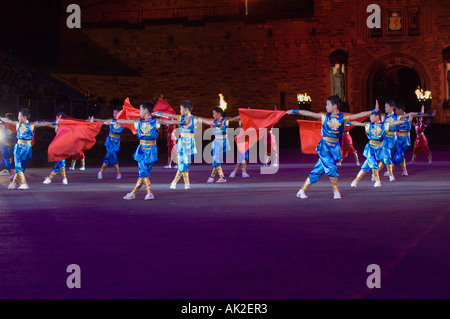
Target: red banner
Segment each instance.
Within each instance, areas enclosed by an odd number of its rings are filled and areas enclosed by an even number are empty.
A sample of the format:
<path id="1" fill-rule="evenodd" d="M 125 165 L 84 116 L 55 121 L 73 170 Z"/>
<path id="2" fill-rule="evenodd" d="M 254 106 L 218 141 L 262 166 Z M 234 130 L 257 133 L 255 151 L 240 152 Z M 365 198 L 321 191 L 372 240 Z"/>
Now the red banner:
<path id="1" fill-rule="evenodd" d="M 301 148 L 302 153 L 307 154 L 317 154 L 316 149 L 318 143 L 322 137 L 321 132 L 322 123 L 320 120 L 316 121 L 302 120 L 297 120 L 299 127 L 300 140 Z"/>

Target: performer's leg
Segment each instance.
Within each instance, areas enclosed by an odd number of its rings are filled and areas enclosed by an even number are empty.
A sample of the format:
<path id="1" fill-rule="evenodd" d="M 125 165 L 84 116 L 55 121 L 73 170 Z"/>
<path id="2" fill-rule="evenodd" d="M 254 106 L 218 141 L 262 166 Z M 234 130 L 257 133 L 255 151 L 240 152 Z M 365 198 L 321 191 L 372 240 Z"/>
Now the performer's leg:
<path id="1" fill-rule="evenodd" d="M 66 185 L 67 183 L 68 185 L 68 182 L 66 172 L 66 167 L 64 166 L 63 165 L 60 169 L 60 170 L 62 177 L 62 183 Z"/>
<path id="2" fill-rule="evenodd" d="M 29 187 L 23 171 L 22 171 L 18 173 L 21 185 L 18 189 L 22 189 L 21 190 L 25 189 L 29 189 Z"/>
<path id="3" fill-rule="evenodd" d="M 358 182 L 359 182 L 366 173 L 365 171 L 361 169 L 354 180 L 352 181 L 351 186 L 352 187 L 357 187 Z"/>
<path id="4" fill-rule="evenodd" d="M 74 170 L 76 165 L 76 161 L 78 161 L 76 159 L 72 158 L 71 165 L 69 169 L 70 170 Z"/>
<path id="5" fill-rule="evenodd" d="M 53 179 L 53 177 L 57 175 L 57 171 L 56 173 L 53 169 L 50 174 L 47 176 L 43 182 L 45 184 L 50 184 L 52 179 Z"/>
<path id="6" fill-rule="evenodd" d="M 119 164 L 115 164 L 114 166 L 116 173 L 116 179 L 121 179 L 122 177 L 121 172 L 120 174 Z"/>
<path id="7" fill-rule="evenodd" d="M 380 187 L 381 185 L 380 176 L 379 178 L 379 173 L 378 169 L 372 169 L 372 171 L 374 178 L 375 182 L 374 187 Z"/>
<path id="8" fill-rule="evenodd" d="M 128 200 L 136 199 L 135 198 L 135 196 L 138 192 L 144 183 L 143 178 L 139 177 L 138 178 L 136 184 L 132 191 L 125 196 L 124 195 L 123 199 Z"/>
<path id="9" fill-rule="evenodd" d="M 338 177 L 330 177 L 329 175 L 329 179 L 331 183 L 333 191 L 334 197 L 332 198 L 337 199 L 341 199 L 341 197 L 338 186 Z"/>
<path id="10" fill-rule="evenodd" d="M 218 181 L 216 182 L 218 183 L 222 183 L 226 182 L 225 176 L 223 172 L 222 167 L 220 164 L 217 168 L 217 171 L 220 177 Z"/>
<path id="11" fill-rule="evenodd" d="M 390 181 L 391 182 L 395 181 L 395 178 L 393 174 L 393 170 L 394 164 L 389 164 L 387 165 L 386 165 Z"/>
<path id="12" fill-rule="evenodd" d="M 185 189 L 190 189 L 189 173 L 190 172 L 183 172 L 182 174 L 185 185 Z"/>
<path id="13" fill-rule="evenodd" d="M 81 161 L 81 165 L 80 170 L 85 170 L 85 158 L 82 158 Z"/>
<path id="14" fill-rule="evenodd" d="M 407 168 L 406 166 L 406 162 L 404 161 L 400 163 L 400 165 L 402 169 L 402 174 L 400 175 L 404 176 L 408 176 Z"/>

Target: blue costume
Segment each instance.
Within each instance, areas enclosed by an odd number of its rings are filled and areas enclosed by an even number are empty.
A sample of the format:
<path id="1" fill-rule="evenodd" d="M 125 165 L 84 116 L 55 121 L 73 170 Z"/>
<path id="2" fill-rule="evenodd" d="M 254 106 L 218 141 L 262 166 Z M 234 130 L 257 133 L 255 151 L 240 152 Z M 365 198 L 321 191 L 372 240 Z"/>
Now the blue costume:
<path id="1" fill-rule="evenodd" d="M 371 123 L 365 123 L 365 129 L 367 137 L 369 140 L 364 149 L 363 155 L 367 158 L 366 159 L 361 167 L 361 170 L 367 172 L 378 169 L 378 161 L 381 161 L 385 156 L 385 148 L 383 148 L 383 141 L 386 135 L 386 132 L 389 128 L 389 126 L 382 122 L 376 123 L 369 122 Z"/>
<path id="2" fill-rule="evenodd" d="M 5 125 L 3 129 L 3 142 L 1 146 L 1 153 L 2 151 L 3 158 L 2 162 L 4 161 L 6 169 L 8 170 L 12 170 L 14 168 L 12 163 L 11 162 L 11 158 L 14 154 L 14 149 L 16 142 L 16 133 L 8 129 L 6 125 Z"/>
<path id="3" fill-rule="evenodd" d="M 153 164 L 157 161 L 158 157 L 157 152 L 157 145 L 156 141 L 158 136 L 158 129 L 161 123 L 155 118 L 151 118 L 147 120 L 141 119 L 136 119 L 134 123 L 135 128 L 137 132 L 137 136 L 140 141 L 140 144 L 137 148 L 133 156 L 133 157 L 138 163 L 139 170 L 138 177 L 141 178 L 149 177 Z"/>
<path id="4" fill-rule="evenodd" d="M 405 162 L 405 158 L 404 155 L 407 148 L 407 147 L 411 145 L 410 133 L 411 129 L 411 123 L 407 118 L 403 123 L 399 124 L 398 123 L 397 139 L 397 143 L 396 152 L 393 159 L 393 164 L 398 165 Z"/>
<path id="5" fill-rule="evenodd" d="M 26 167 L 29 160 L 32 156 L 32 141 L 35 129 L 34 124 L 28 123 L 17 123 L 16 128 L 17 126 L 17 142 L 14 148 L 15 173 L 24 172 Z"/>
<path id="6" fill-rule="evenodd" d="M 213 157 L 213 161 L 212 166 L 215 167 L 221 166 L 225 157 L 226 152 L 231 149 L 227 135 L 227 127 L 225 117 L 220 120 L 214 120 L 214 126 L 212 126 L 213 132 L 215 138 L 212 145 Z"/>
<path id="7" fill-rule="evenodd" d="M 180 137 L 177 142 L 176 149 L 178 153 L 178 171 L 183 172 L 188 172 L 193 159 L 193 155 L 197 153 L 196 143 L 194 137 L 195 130 L 198 125 L 198 121 L 193 115 L 187 116 L 189 117 L 181 116 L 178 118 L 181 123 L 179 126 L 180 130 Z M 190 118 L 190 122 L 188 122 Z"/>
<path id="8" fill-rule="evenodd" d="M 103 161 L 106 165 L 117 165 L 118 163 L 117 153 L 120 148 L 120 136 L 123 132 L 124 128 L 121 124 L 117 124 L 117 120 L 112 120 L 109 129 L 109 136 L 106 138 L 105 143 L 106 151 L 106 155 Z"/>
<path id="9" fill-rule="evenodd" d="M 326 176 L 333 178 L 337 178 L 338 176 L 336 161 L 341 159 L 341 152 L 339 140 L 343 133 L 345 125 L 347 124 L 348 118 L 341 113 L 335 114 L 322 112 L 322 124 L 321 133 L 322 137 L 317 146 L 316 149 L 319 155 L 319 159 L 309 175 L 310 184 L 315 184 L 325 171 Z"/>
<path id="10" fill-rule="evenodd" d="M 384 156 L 381 162 L 386 165 L 392 165 L 392 156 L 397 146 L 397 136 L 398 124 L 395 125 L 389 125 L 389 129 L 386 132 L 386 136 L 383 142 L 383 148 L 385 149 Z M 397 116 L 394 112 L 393 114 L 384 114 L 380 120 L 384 123 L 388 123 L 392 122 L 397 121 Z"/>

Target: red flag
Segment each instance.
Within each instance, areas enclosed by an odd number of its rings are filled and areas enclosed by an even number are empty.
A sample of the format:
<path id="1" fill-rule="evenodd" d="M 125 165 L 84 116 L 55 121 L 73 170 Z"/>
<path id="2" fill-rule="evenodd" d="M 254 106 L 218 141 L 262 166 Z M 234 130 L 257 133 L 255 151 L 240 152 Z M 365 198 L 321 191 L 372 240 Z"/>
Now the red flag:
<path id="1" fill-rule="evenodd" d="M 99 133 L 103 125 L 101 122 L 88 122 L 76 120 L 59 119 L 58 123 L 59 127 L 58 131 L 55 137 L 48 147 L 48 162 L 56 162 L 67 158 L 71 156 L 82 156 L 85 150 L 91 149 L 96 143 L 96 137 Z"/>
<path id="2" fill-rule="evenodd" d="M 348 125 L 344 127 L 344 132 L 348 132 L 355 126 L 351 125 Z M 355 122 L 355 121 L 359 122 L 363 122 L 366 118 L 367 120 L 367 116 L 365 117 L 363 117 L 352 120 L 351 122 Z M 345 115 L 350 115 L 347 113 L 342 113 Z"/>
<path id="3" fill-rule="evenodd" d="M 305 154 L 317 154 L 316 149 L 318 143 L 322 137 L 321 134 L 321 130 L 322 124 L 321 120 L 316 121 L 302 120 L 297 120 L 299 126 L 299 130 L 301 146 L 301 151 Z"/>
<path id="4" fill-rule="evenodd" d="M 140 110 L 133 107 L 130 103 L 129 98 L 126 98 L 123 105 L 122 110 L 118 112 L 117 119 L 133 120 L 139 118 L 140 118 Z M 134 124 L 120 124 L 127 128 L 131 130 L 133 134 L 137 135 L 137 131 L 135 129 Z"/>
<path id="5" fill-rule="evenodd" d="M 157 112 L 161 112 L 176 115 L 176 113 L 172 108 L 167 102 L 160 98 L 154 107 L 154 111 Z M 162 119 L 167 120 L 169 120 L 169 118 L 166 118 L 162 117 Z"/>
<path id="6" fill-rule="evenodd" d="M 254 109 L 247 109 L 239 108 L 239 113 L 240 119 L 242 123 L 242 129 L 239 134 L 235 138 L 236 143 L 238 148 L 241 153 L 244 153 L 256 143 L 259 139 L 263 137 L 265 132 L 269 131 L 286 113 L 285 111 L 277 111 Z"/>

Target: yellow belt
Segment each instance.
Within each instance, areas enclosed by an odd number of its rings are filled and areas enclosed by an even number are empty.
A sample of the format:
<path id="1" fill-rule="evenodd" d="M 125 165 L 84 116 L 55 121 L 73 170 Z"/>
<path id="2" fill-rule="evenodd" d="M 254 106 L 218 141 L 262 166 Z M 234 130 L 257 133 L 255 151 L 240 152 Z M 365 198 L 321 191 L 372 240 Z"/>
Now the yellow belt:
<path id="1" fill-rule="evenodd" d="M 181 133 L 181 137 L 193 138 L 194 137 L 194 133 Z"/>
<path id="2" fill-rule="evenodd" d="M 19 144 L 23 144 L 30 145 L 32 144 L 32 141 L 30 140 L 26 140 L 18 139 L 17 143 Z"/>
<path id="3" fill-rule="evenodd" d="M 339 142 L 339 139 L 338 138 L 324 137 L 323 138 L 324 140 L 330 142 L 334 143 Z"/>
<path id="4" fill-rule="evenodd" d="M 14 146 L 15 144 L 16 143 L 8 142 L 4 142 L 4 145 L 7 146 Z"/>
<path id="5" fill-rule="evenodd" d="M 120 135 L 116 134 L 114 134 L 110 133 L 109 136 L 115 138 L 120 138 Z"/>
<path id="6" fill-rule="evenodd" d="M 223 135 L 215 135 L 215 138 L 227 138 L 227 134 Z"/>
<path id="7" fill-rule="evenodd" d="M 140 145 L 156 145 L 156 140 L 140 140 Z"/>
<path id="8" fill-rule="evenodd" d="M 407 133 L 398 132 L 398 136 L 407 137 L 411 134 Z"/>
<path id="9" fill-rule="evenodd" d="M 381 147 L 383 143 L 379 141 L 371 140 L 369 140 L 369 144 L 379 147 L 380 145 Z"/>
<path id="10" fill-rule="evenodd" d="M 392 132 L 388 131 L 387 134 L 387 135 L 391 135 L 392 136 L 396 135 L 397 132 Z"/>

